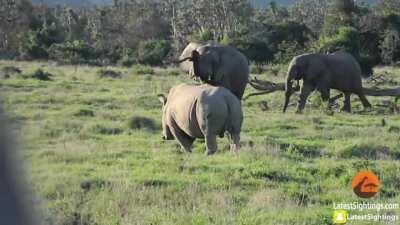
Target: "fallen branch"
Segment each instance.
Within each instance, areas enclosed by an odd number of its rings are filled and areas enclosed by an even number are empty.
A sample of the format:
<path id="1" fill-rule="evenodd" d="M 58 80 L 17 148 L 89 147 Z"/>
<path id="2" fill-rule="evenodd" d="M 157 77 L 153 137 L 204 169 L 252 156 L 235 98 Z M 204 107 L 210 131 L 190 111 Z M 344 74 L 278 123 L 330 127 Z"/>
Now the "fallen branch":
<path id="1" fill-rule="evenodd" d="M 396 88 L 388 89 L 368 88 L 363 88 L 364 94 L 370 96 L 391 96 L 396 97 L 400 96 L 400 87 Z"/>
<path id="2" fill-rule="evenodd" d="M 250 93 L 243 99 L 246 100 L 251 97 L 260 95 L 269 94 L 278 91 L 285 91 L 285 83 L 276 83 L 268 81 L 262 80 L 258 80 L 257 78 L 253 78 L 249 83 L 252 87 L 261 92 Z M 400 96 L 400 87 L 396 87 L 398 88 L 387 89 L 371 88 L 363 88 L 364 94 L 368 96 L 391 96 L 396 97 Z M 342 95 L 338 95 L 331 99 L 333 102 L 338 99 L 344 96 Z M 297 86 L 293 90 L 294 92 L 299 90 L 301 88 Z"/>

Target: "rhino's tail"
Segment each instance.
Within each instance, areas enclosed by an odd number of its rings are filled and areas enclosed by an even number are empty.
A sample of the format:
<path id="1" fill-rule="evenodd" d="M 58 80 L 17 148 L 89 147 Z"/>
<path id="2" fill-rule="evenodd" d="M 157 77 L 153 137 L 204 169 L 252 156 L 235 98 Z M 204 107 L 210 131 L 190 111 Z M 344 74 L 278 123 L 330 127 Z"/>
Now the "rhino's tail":
<path id="1" fill-rule="evenodd" d="M 225 130 L 229 132 L 231 134 L 237 134 L 241 132 L 241 128 L 243 120 L 243 114 L 242 110 L 241 103 L 236 97 L 227 97 L 227 104 L 228 114 L 227 119 L 225 123 Z"/>

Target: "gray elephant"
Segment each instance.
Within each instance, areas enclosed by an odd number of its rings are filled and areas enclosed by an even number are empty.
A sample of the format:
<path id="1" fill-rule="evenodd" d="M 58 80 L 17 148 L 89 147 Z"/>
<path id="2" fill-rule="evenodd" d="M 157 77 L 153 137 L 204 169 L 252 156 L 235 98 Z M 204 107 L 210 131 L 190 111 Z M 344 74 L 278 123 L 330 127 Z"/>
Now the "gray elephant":
<path id="1" fill-rule="evenodd" d="M 171 140 L 176 139 L 185 151 L 191 152 L 192 144 L 196 138 L 205 138 L 208 156 L 215 153 L 217 149 L 217 136 L 223 137 L 225 132 L 228 131 L 231 142 L 231 150 L 236 152 L 239 148 L 240 135 L 243 117 L 240 101 L 228 90 L 222 87 L 215 87 L 207 84 L 199 85 L 191 85 L 181 84 L 172 88 L 169 93 L 168 98 L 162 95 L 158 95 L 163 104 L 162 127 L 162 136 L 164 140 Z"/>
<path id="2" fill-rule="evenodd" d="M 361 76 L 361 70 L 359 64 L 353 56 L 345 52 L 337 52 L 332 54 L 306 54 L 294 57 L 289 66 L 286 84 L 285 102 L 283 112 L 285 112 L 288 106 L 291 94 L 293 93 L 293 82 L 297 80 L 297 86 L 299 86 L 299 81 L 303 79 L 303 86 L 301 87 L 300 100 L 298 106 L 297 112 L 301 113 L 305 106 L 306 101 L 311 92 L 318 90 L 321 94 L 322 99 L 327 102 L 330 98 L 330 89 L 335 89 L 343 92 L 345 97 L 343 110 L 350 112 L 351 110 L 350 97 L 352 93 L 357 94 L 365 108 L 371 107 L 363 92 Z"/>
<path id="3" fill-rule="evenodd" d="M 230 46 L 222 45 L 215 43 L 202 44 L 194 43 L 190 43 L 184 50 L 179 58 L 180 68 L 189 74 L 193 78 L 200 78 L 201 81 L 216 86 L 222 86 L 228 89 L 236 96 L 240 99 L 242 99 L 246 86 L 249 80 L 249 74 L 250 72 L 248 59 L 240 52 L 236 49 Z"/>

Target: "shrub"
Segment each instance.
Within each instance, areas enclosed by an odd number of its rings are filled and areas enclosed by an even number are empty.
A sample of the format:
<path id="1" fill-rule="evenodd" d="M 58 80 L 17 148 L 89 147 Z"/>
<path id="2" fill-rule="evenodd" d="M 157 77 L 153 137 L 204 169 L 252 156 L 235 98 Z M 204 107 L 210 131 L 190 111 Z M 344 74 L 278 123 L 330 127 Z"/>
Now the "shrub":
<path id="1" fill-rule="evenodd" d="M 121 58 L 118 62 L 119 65 L 122 66 L 126 67 L 130 67 L 136 63 L 137 63 L 137 60 L 135 56 L 135 51 L 132 49 L 126 48 L 122 50 Z"/>
<path id="2" fill-rule="evenodd" d="M 99 78 L 120 78 L 122 77 L 122 73 L 120 72 L 108 69 L 102 69 L 104 68 L 100 69 L 96 72 L 96 73 Z"/>
<path id="3" fill-rule="evenodd" d="M 136 54 L 138 63 L 150 65 L 160 65 L 171 49 L 170 43 L 168 41 L 164 40 L 151 40 L 149 41 L 144 41 L 140 42 L 137 48 L 137 52 Z"/>
<path id="4" fill-rule="evenodd" d="M 148 118 L 139 116 L 133 116 L 130 121 L 129 123 L 129 127 L 133 130 L 137 130 L 146 129 L 151 131 L 155 131 L 157 128 L 156 124 L 153 119 Z"/>
<path id="5" fill-rule="evenodd" d="M 29 78 L 36 79 L 44 81 L 51 81 L 53 76 L 51 73 L 46 72 L 39 68 L 31 72 L 26 73 L 28 74 L 23 74 L 24 79 L 25 78 Z"/>
<path id="6" fill-rule="evenodd" d="M 334 35 L 326 37 L 326 36 L 321 38 L 316 44 L 316 50 L 319 52 L 324 52 L 322 53 L 330 52 L 334 52 L 338 51 L 343 50 L 352 54 L 356 56 L 358 56 L 360 47 L 359 34 L 357 30 L 355 28 L 351 27 L 340 27 L 338 33 Z"/>
<path id="7" fill-rule="evenodd" d="M 3 67 L 0 71 L 0 78 L 5 79 L 7 79 L 14 75 L 18 75 L 21 74 L 22 71 L 18 68 L 13 66 L 7 66 Z"/>
<path id="8" fill-rule="evenodd" d="M 85 42 L 81 40 L 74 40 L 76 41 L 67 42 L 60 44 L 53 44 L 49 49 L 49 56 L 50 58 L 59 62 L 70 64 L 85 63 L 90 63 L 90 60 L 96 58 L 96 53 L 94 49 L 89 45 Z"/>
<path id="9" fill-rule="evenodd" d="M 151 66 L 143 65 L 138 64 L 133 67 L 133 73 L 139 75 L 154 74 L 154 70 Z"/>
<path id="10" fill-rule="evenodd" d="M 28 31 L 22 39 L 22 41 L 21 45 L 19 49 L 19 53 L 21 58 L 30 60 L 35 59 L 47 59 L 48 57 L 48 53 L 45 48 L 41 42 L 39 37 L 39 33 L 34 31 Z"/>
<path id="11" fill-rule="evenodd" d="M 362 70 L 362 75 L 369 76 L 373 74 L 372 66 L 372 61 L 371 57 L 361 54 L 360 39 L 360 35 L 358 31 L 354 28 L 349 26 L 343 26 L 338 29 L 338 31 L 335 35 L 322 37 L 314 44 L 314 49 L 315 47 L 317 52 L 327 53 L 331 53 L 339 51 L 344 51 L 349 53 L 353 55 L 359 63 Z"/>
<path id="12" fill-rule="evenodd" d="M 383 35 L 383 38 L 379 46 L 379 47 L 381 51 L 381 56 L 383 63 L 388 64 L 393 64 L 395 61 L 400 59 L 400 32 L 399 32 L 395 30 L 391 29 L 386 31 Z"/>

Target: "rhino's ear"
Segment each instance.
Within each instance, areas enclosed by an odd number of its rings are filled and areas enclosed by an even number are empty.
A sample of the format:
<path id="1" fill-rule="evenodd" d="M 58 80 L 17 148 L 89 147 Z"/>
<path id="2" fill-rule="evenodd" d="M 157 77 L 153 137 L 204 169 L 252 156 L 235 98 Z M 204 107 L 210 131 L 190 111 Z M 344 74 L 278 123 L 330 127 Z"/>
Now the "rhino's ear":
<path id="1" fill-rule="evenodd" d="M 159 101 L 163 104 L 163 107 L 165 105 L 167 101 L 167 97 L 164 96 L 166 95 L 160 94 L 158 96 Z"/>

